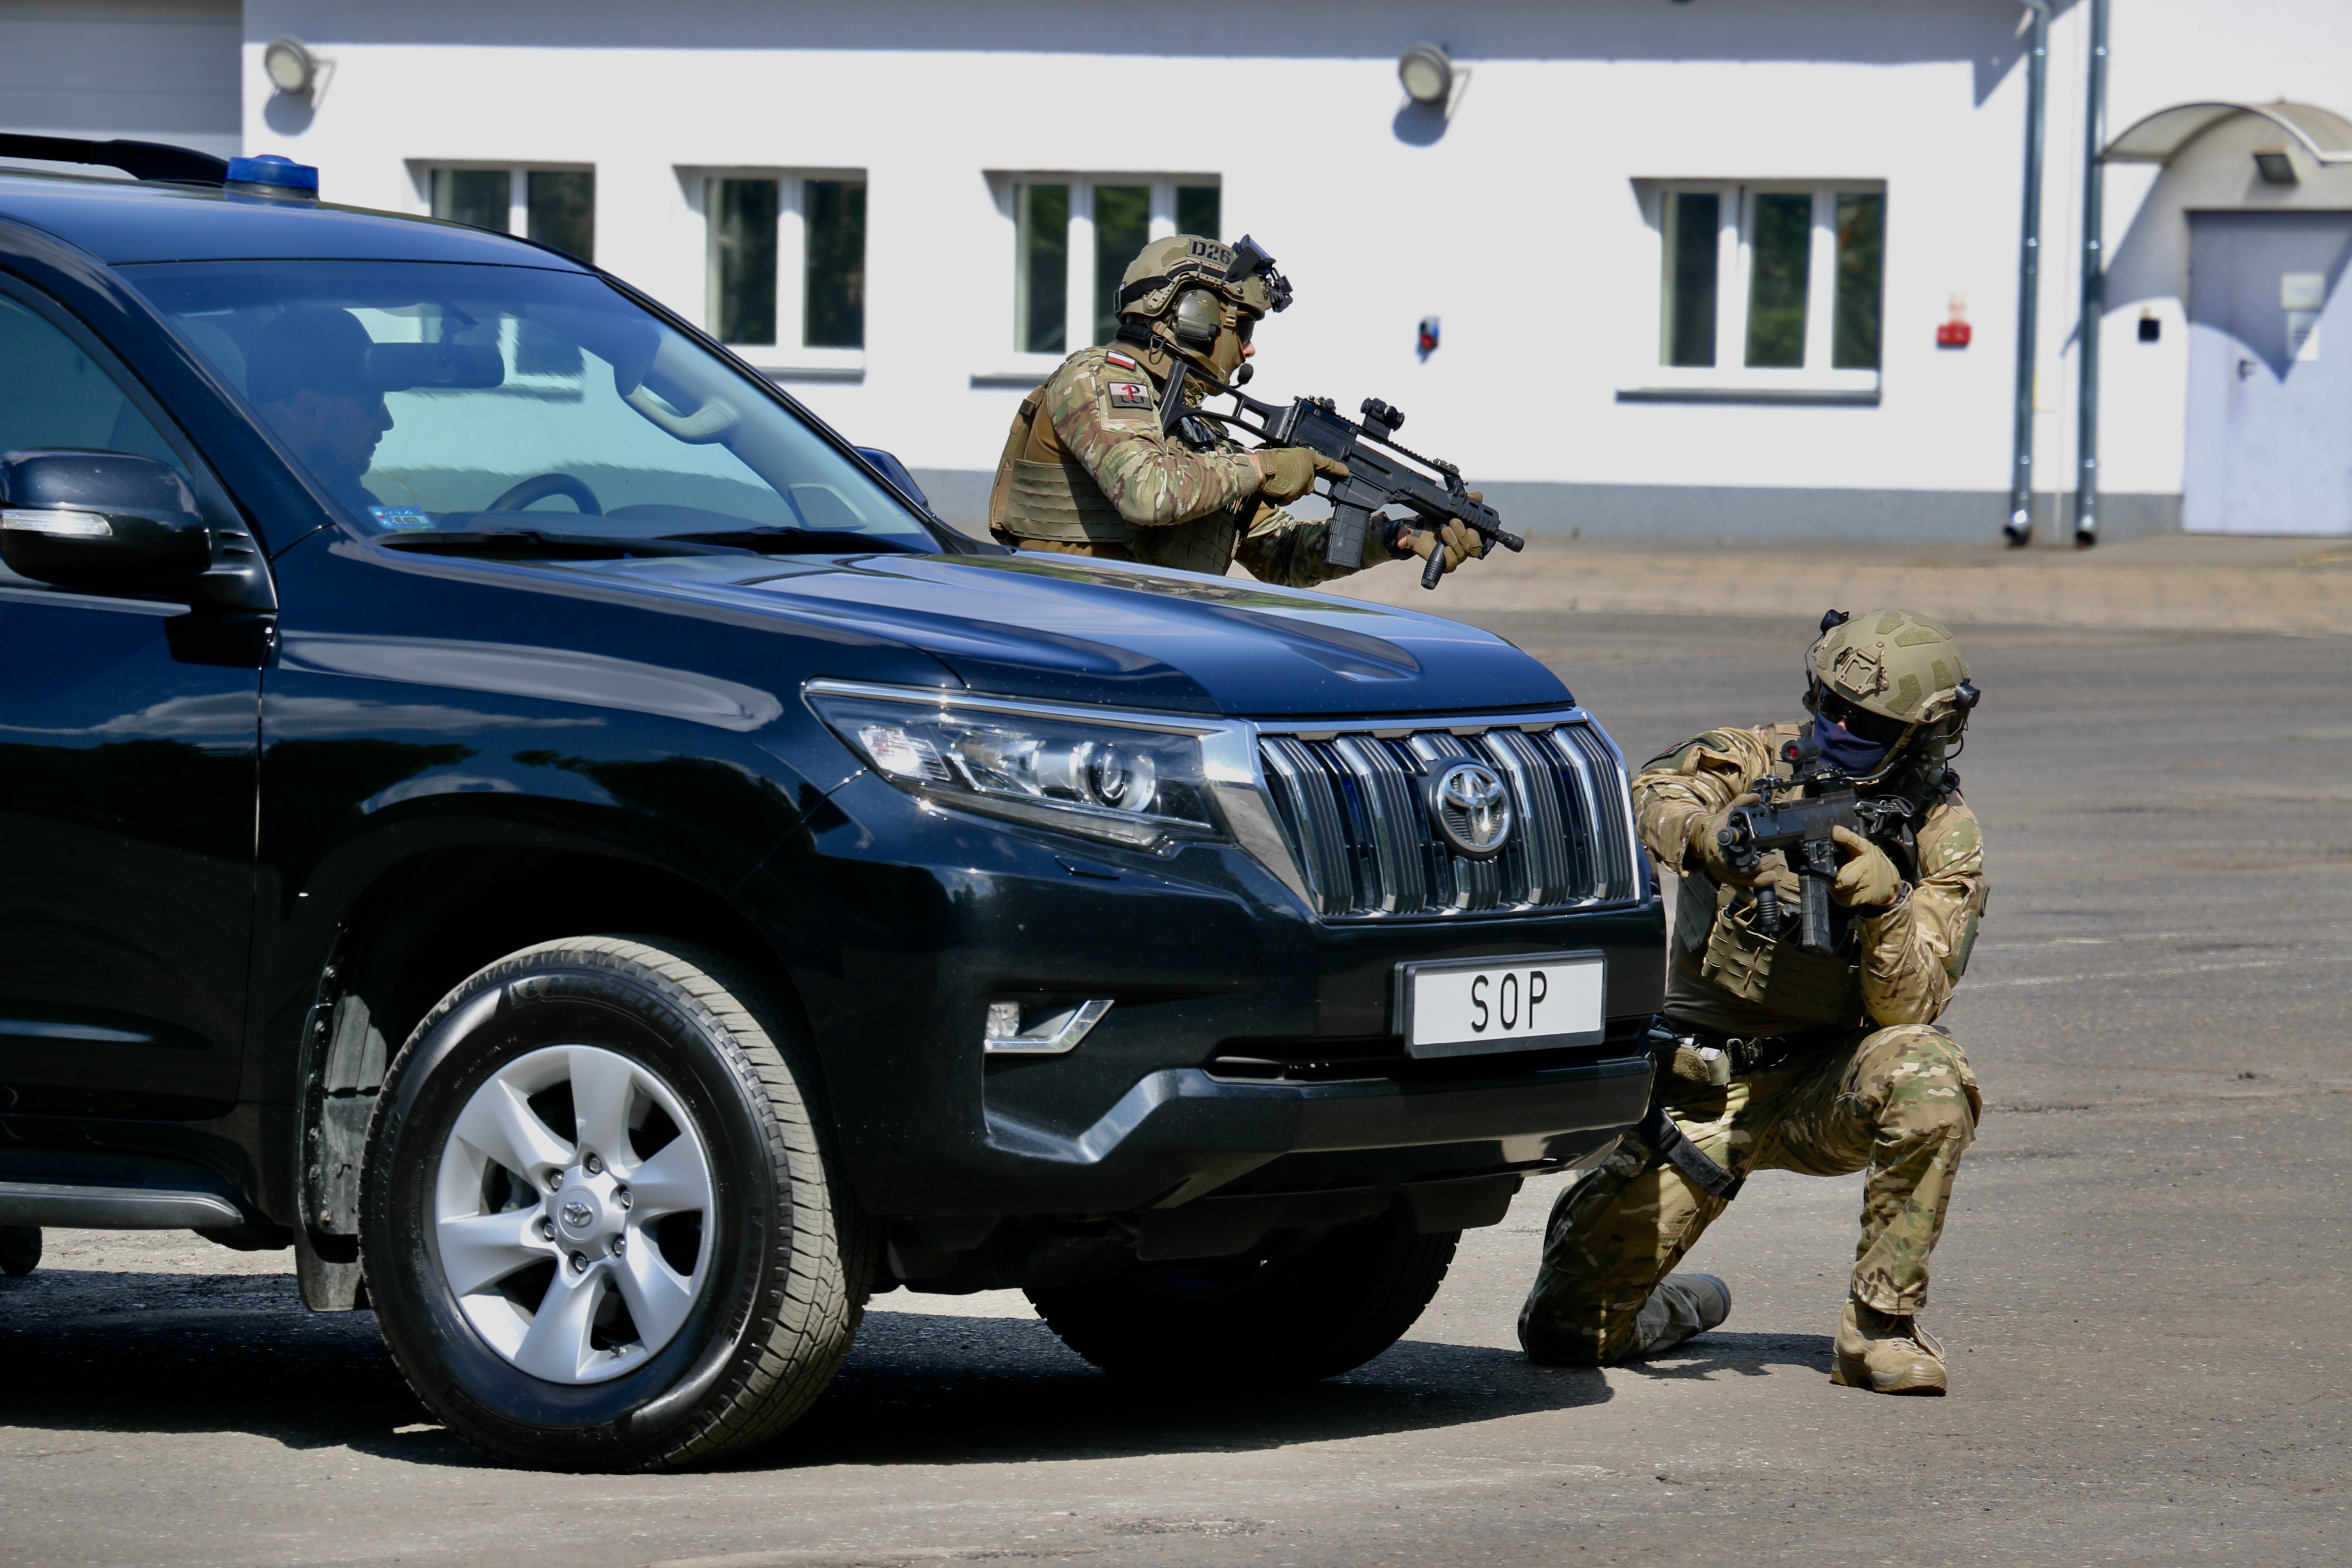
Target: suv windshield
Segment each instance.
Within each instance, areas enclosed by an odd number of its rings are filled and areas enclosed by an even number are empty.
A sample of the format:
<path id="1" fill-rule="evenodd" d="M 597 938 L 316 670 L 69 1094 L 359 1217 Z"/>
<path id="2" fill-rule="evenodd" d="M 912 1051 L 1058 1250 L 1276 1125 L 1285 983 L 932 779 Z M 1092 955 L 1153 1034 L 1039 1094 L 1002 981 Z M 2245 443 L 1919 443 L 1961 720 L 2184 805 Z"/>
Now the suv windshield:
<path id="1" fill-rule="evenodd" d="M 375 535 L 540 532 L 572 539 L 683 539 L 759 549 L 939 549 L 939 542 L 900 501 L 737 368 L 646 313 L 596 277 L 506 266 L 324 261 L 146 264 L 121 268 L 216 368 L 356 525 Z"/>

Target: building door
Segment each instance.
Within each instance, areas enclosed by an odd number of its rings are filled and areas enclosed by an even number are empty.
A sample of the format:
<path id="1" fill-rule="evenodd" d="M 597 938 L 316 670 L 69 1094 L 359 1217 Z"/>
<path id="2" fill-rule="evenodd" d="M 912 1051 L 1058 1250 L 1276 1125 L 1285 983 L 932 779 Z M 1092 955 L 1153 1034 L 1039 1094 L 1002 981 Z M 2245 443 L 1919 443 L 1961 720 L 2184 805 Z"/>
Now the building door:
<path id="1" fill-rule="evenodd" d="M 2191 213 L 2189 395 L 2183 521 L 2189 531 L 2299 534 L 2352 534 L 2352 288 L 2339 286 L 2352 249 L 2352 212 Z"/>

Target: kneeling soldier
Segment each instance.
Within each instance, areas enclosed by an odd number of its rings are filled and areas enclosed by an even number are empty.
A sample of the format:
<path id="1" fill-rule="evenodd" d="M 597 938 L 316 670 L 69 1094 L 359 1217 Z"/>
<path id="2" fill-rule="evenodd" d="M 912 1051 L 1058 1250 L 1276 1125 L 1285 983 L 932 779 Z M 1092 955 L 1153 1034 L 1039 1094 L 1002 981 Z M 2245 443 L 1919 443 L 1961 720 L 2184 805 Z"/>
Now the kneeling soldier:
<path id="1" fill-rule="evenodd" d="M 1128 268 L 1117 299 L 1120 326 L 1112 342 L 1077 351 L 1019 408 L 994 479 L 988 520 L 997 540 L 1025 550 L 1079 554 L 1223 574 L 1237 561 L 1262 582 L 1306 587 L 1353 571 L 1325 563 L 1327 523 L 1301 520 L 1282 508 L 1309 492 L 1318 475 L 1343 476 L 1344 464 L 1297 447 L 1245 451 L 1204 416 L 1163 420 L 1160 405 L 1180 365 L 1229 385 L 1245 378 L 1255 323 L 1290 302 L 1290 285 L 1246 237 L 1237 248 L 1192 235 L 1152 241 Z M 1476 531 L 1451 521 L 1437 533 L 1402 521 L 1375 525 L 1364 540 L 1363 565 L 1443 552 L 1448 573 L 1484 550 Z M 1182 413 L 1197 407 L 1210 390 L 1193 374 L 1179 394 Z"/>
<path id="2" fill-rule="evenodd" d="M 1948 630 L 1917 614 L 1892 609 L 1827 620 L 1807 659 L 1809 723 L 1713 731 L 1646 764 L 1633 783 L 1640 835 L 1668 874 L 1678 877 L 1664 1009 L 1653 1036 L 1663 1062 L 1648 1136 L 1630 1135 L 1600 1169 L 1562 1193 L 1549 1219 L 1539 1274 L 1519 1316 L 1520 1341 L 1536 1362 L 1601 1365 L 1654 1353 L 1721 1322 L 1729 1310 L 1728 1290 L 1711 1275 L 1669 1275 L 1752 1170 L 1775 1169 L 1832 1176 L 1867 1169 L 1858 1258 L 1835 1343 L 1833 1382 L 1885 1393 L 1944 1394 L 1948 1382 L 1941 1346 L 1916 1325 L 1958 1165 L 1982 1107 L 1961 1046 L 1937 1023 L 1964 970 L 1987 897 L 1978 826 L 1944 760 L 1979 696 Z M 1838 828 L 1832 956 L 1804 952 L 1793 926 L 1770 932 L 1753 889 L 1769 881 L 1793 909 L 1799 884 L 1774 853 L 1745 875 L 1729 864 L 1717 836 L 1760 776 L 1790 777 L 1786 742 L 1806 734 L 1862 795 L 1906 799 L 1916 829 L 1877 841 Z"/>

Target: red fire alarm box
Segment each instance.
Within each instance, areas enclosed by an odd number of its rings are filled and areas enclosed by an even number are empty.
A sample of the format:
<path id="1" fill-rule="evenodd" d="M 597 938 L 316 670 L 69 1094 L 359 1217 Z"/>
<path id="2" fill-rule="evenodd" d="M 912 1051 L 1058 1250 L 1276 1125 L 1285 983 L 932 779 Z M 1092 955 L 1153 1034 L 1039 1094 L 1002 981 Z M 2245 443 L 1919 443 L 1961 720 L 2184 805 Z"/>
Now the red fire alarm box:
<path id="1" fill-rule="evenodd" d="M 1969 345 L 1972 336 L 1972 329 L 1965 317 L 1966 303 L 1964 295 L 1956 294 L 1950 298 L 1949 319 L 1937 330 L 1936 342 L 1938 349 L 1961 349 Z"/>

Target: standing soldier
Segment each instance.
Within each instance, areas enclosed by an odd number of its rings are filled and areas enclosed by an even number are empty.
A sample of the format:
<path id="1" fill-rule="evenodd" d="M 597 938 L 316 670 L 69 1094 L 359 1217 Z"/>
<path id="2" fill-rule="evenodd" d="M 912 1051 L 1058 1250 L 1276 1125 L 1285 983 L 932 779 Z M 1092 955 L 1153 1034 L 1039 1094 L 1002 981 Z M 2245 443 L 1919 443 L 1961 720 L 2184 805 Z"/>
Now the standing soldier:
<path id="1" fill-rule="evenodd" d="M 1834 1348 L 1832 1383 L 1893 1394 L 1944 1394 L 1948 1378 L 1941 1346 L 1916 1326 L 1958 1163 L 1974 1137 L 1981 1100 L 1960 1045 L 1937 1023 L 1962 974 L 1987 898 L 1979 829 L 1944 759 L 1979 696 L 1950 632 L 1915 612 L 1885 609 L 1849 618 L 1832 611 L 1807 658 L 1809 723 L 1712 731 L 1647 763 L 1633 783 L 1640 836 L 1666 871 L 1678 877 L 1664 1011 L 1652 1033 L 1662 1064 L 1654 1111 L 1599 1170 L 1561 1194 L 1549 1219 L 1539 1273 L 1518 1320 L 1522 1344 L 1536 1362 L 1601 1365 L 1655 1353 L 1720 1323 L 1730 1310 L 1728 1289 L 1711 1275 L 1668 1275 L 1755 1169 L 1834 1175 L 1867 1169 L 1860 1247 Z M 1807 735 L 1863 795 L 1907 800 L 1916 829 L 1876 843 L 1840 827 L 1833 956 L 1806 953 L 1792 927 L 1767 935 L 1753 889 L 1770 880 L 1793 909 L 1799 884 L 1774 853 L 1744 875 L 1727 862 L 1718 835 L 1760 776 L 1790 777 L 1788 742 Z"/>
<path id="2" fill-rule="evenodd" d="M 1309 491 L 1318 475 L 1345 476 L 1344 464 L 1297 447 L 1244 451 L 1204 416 L 1162 420 L 1161 405 L 1180 366 L 1226 385 L 1246 378 L 1255 322 L 1290 304 L 1291 286 L 1247 237 L 1234 248 L 1201 237 L 1178 236 L 1150 243 L 1126 271 L 1117 302 L 1121 324 L 1113 342 L 1076 352 L 1019 407 L 991 492 L 990 527 L 999 541 L 1026 550 L 1078 554 L 1222 574 L 1237 560 L 1262 582 L 1305 587 L 1349 572 L 1325 563 L 1327 523 L 1303 521 L 1282 509 Z M 1363 565 L 1443 550 L 1447 573 L 1484 549 L 1475 531 L 1451 521 L 1436 534 L 1402 522 L 1377 525 L 1365 536 Z M 1196 408 L 1212 389 L 1189 375 L 1173 415 Z"/>

